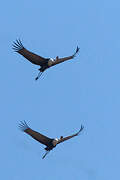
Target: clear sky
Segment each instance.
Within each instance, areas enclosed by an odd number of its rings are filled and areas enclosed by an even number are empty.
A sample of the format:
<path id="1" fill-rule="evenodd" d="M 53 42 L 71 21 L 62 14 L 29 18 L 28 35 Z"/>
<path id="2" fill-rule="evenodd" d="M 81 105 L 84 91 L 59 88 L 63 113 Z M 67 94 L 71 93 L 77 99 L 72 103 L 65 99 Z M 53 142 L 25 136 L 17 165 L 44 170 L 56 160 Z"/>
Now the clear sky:
<path id="1" fill-rule="evenodd" d="M 119 167 L 120 165 L 120 145 L 119 141 L 120 135 L 120 2 L 117 0 L 103 0 L 99 1 L 93 0 L 75 0 L 27 1 L 23 0 L 19 1 L 14 0 L 10 1 L 5 0 L 1 1 L 0 12 L 0 41 L 1 47 L 0 60 L 0 80 L 1 84 L 0 89 L 0 108 L 1 112 L 0 145 L 0 179 L 11 180 L 22 180 L 26 179 L 33 180 L 43 179 L 46 180 L 50 179 L 55 180 L 81 180 L 108 180 L 120 179 Z M 38 73 L 38 67 L 30 63 L 20 55 L 14 52 L 11 47 L 12 43 L 16 38 L 20 38 L 26 48 L 44 57 L 50 57 L 54 58 L 58 55 L 60 57 L 71 55 L 75 50 L 77 45 L 81 48 L 80 53 L 74 60 L 64 63 L 50 69 L 43 74 L 42 78 L 37 81 L 34 80 Z M 85 128 L 81 135 L 58 146 L 43 160 L 41 158 L 44 153 L 44 146 L 35 141 L 30 137 L 18 129 L 18 125 L 21 120 L 25 120 L 31 128 L 52 138 L 69 135 L 79 130 L 82 123 Z"/>

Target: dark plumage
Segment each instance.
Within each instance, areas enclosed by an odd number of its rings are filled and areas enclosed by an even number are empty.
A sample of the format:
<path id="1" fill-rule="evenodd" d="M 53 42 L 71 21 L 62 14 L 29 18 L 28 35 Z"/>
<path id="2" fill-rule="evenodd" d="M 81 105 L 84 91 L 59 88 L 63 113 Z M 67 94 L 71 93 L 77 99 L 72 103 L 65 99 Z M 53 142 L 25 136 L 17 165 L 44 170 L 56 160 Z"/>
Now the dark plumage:
<path id="1" fill-rule="evenodd" d="M 76 50 L 75 53 L 71 56 L 66 57 L 62 58 L 59 58 L 57 55 L 56 59 L 46 58 L 43 57 L 35 54 L 27 50 L 23 45 L 20 39 L 18 41 L 17 39 L 15 43 L 14 41 L 12 46 L 14 47 L 12 47 L 14 51 L 22 55 L 23 56 L 32 63 L 36 65 L 39 65 L 40 67 L 39 71 L 40 71 L 37 78 L 36 77 L 36 81 L 44 71 L 49 68 L 53 66 L 63 62 L 74 58 L 79 51 L 78 45 Z"/>
<path id="2" fill-rule="evenodd" d="M 44 156 L 42 157 L 45 158 L 45 157 L 48 153 L 49 152 L 54 148 L 56 147 L 56 145 L 61 143 L 67 140 L 79 135 L 79 133 L 83 130 L 84 126 L 83 128 L 82 124 L 80 130 L 76 133 L 70 136 L 65 137 L 61 136 L 60 139 L 55 138 L 57 139 L 50 138 L 39 133 L 33 130 L 29 127 L 25 121 L 23 123 L 22 121 L 19 125 L 20 129 L 26 133 L 39 142 L 45 145 L 46 146 L 45 148 L 46 152 Z"/>

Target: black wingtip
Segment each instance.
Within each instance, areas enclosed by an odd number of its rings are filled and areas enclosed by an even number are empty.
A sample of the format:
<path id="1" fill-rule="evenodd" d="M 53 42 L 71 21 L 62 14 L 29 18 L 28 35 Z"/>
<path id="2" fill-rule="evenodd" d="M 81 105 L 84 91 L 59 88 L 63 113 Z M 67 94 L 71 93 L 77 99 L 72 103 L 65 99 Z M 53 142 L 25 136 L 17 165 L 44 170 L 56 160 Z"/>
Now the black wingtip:
<path id="1" fill-rule="evenodd" d="M 15 52 L 17 52 L 24 48 L 24 47 L 20 39 L 16 39 L 16 41 L 13 41 L 12 48 Z"/>
<path id="2" fill-rule="evenodd" d="M 77 45 L 76 52 L 77 53 L 78 53 L 80 49 Z"/>
<path id="3" fill-rule="evenodd" d="M 21 129 L 20 130 L 24 131 L 29 128 L 29 127 L 26 122 L 27 121 L 20 121 L 19 125 L 17 126 Z"/>
<path id="4" fill-rule="evenodd" d="M 76 57 L 77 53 L 79 52 L 80 48 L 77 46 L 75 53 L 73 54 L 73 58 Z"/>
<path id="5" fill-rule="evenodd" d="M 84 128 L 84 126 L 82 124 L 81 127 L 77 134 L 78 136 L 79 134 Z"/>
<path id="6" fill-rule="evenodd" d="M 82 124 L 80 130 L 81 132 L 84 128 L 84 126 Z"/>

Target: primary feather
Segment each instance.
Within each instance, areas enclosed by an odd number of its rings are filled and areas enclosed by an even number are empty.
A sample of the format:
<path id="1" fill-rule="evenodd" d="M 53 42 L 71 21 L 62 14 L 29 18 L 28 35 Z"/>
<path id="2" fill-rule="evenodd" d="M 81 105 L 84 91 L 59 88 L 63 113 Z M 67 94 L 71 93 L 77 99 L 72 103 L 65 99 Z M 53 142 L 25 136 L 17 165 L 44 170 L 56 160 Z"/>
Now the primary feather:
<path id="1" fill-rule="evenodd" d="M 25 121 L 24 122 L 20 121 L 22 122 L 19 124 L 20 129 L 26 133 L 39 142 L 47 146 L 48 146 L 51 141 L 51 138 L 48 138 L 48 137 L 41 134 L 33 130 L 29 127 Z"/>
<path id="2" fill-rule="evenodd" d="M 18 53 L 22 55 L 23 56 L 32 63 L 36 65 L 40 65 L 41 66 L 45 63 L 47 63 L 45 62 L 49 59 L 45 58 L 41 57 L 43 56 L 36 55 L 36 54 L 31 52 L 24 47 L 20 39 L 18 40 L 15 41 L 17 42 L 13 42 L 13 43 L 12 47 L 13 45 L 13 50 Z"/>

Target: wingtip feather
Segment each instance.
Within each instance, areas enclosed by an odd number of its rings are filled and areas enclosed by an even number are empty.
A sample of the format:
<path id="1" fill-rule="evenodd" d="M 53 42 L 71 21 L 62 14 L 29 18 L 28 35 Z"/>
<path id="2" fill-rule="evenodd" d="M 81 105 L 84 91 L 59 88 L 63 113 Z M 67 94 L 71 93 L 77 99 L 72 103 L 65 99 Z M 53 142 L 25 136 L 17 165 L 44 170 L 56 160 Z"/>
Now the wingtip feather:
<path id="1" fill-rule="evenodd" d="M 14 41 L 13 40 L 12 49 L 17 52 L 24 48 L 24 47 L 20 39 L 16 39 L 16 41 Z"/>
<path id="2" fill-rule="evenodd" d="M 29 128 L 29 127 L 26 122 L 27 121 L 20 121 L 19 125 L 17 126 L 21 129 L 20 130 L 24 131 Z"/>
<path id="3" fill-rule="evenodd" d="M 82 124 L 81 127 L 77 134 L 78 136 L 79 134 L 84 128 L 84 126 Z"/>

